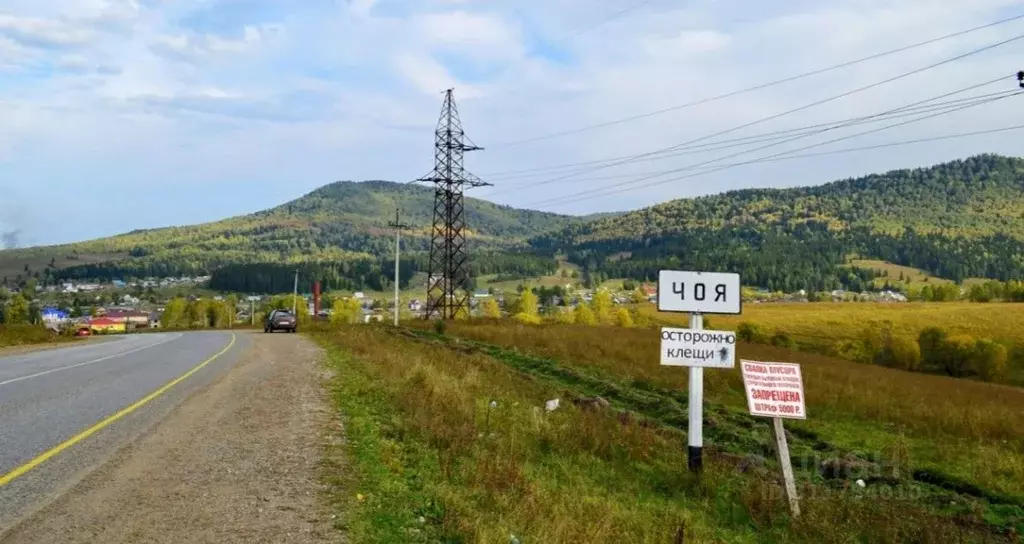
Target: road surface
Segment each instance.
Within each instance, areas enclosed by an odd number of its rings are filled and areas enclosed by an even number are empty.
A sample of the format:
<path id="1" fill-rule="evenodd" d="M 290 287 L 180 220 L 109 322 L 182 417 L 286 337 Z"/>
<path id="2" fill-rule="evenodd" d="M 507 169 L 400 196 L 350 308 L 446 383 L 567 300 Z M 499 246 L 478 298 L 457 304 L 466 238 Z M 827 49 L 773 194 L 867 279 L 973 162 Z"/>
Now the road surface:
<path id="1" fill-rule="evenodd" d="M 315 541 L 321 529 L 315 496 L 319 438 L 328 421 L 316 364 L 320 351 L 300 335 L 211 332 L 136 334 L 113 341 L 0 358 L 0 542 L 189 542 Z M 237 518 L 255 505 L 272 508 L 271 498 L 285 507 L 260 522 Z"/>

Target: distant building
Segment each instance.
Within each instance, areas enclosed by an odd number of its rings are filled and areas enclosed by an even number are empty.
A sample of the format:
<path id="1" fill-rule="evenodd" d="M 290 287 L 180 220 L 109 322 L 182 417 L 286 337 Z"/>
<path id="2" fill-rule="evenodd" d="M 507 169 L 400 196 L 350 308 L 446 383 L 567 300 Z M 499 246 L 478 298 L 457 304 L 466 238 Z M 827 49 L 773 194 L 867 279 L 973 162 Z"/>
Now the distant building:
<path id="1" fill-rule="evenodd" d="M 884 302 L 906 302 L 908 301 L 907 297 L 900 293 L 886 290 L 888 291 L 884 291 L 879 295 L 878 300 Z"/>
<path id="2" fill-rule="evenodd" d="M 133 328 L 146 328 L 151 326 L 154 320 L 149 312 L 123 309 L 108 309 L 102 317 L 118 323 L 130 325 Z"/>
<path id="3" fill-rule="evenodd" d="M 89 320 L 89 326 L 90 330 L 96 333 L 126 332 L 126 326 L 124 322 L 104 317 L 100 317 Z"/>
<path id="4" fill-rule="evenodd" d="M 47 325 L 54 325 L 63 323 L 69 320 L 70 316 L 69 313 L 57 308 L 44 308 L 41 312 L 42 321 Z"/>
<path id="5" fill-rule="evenodd" d="M 119 302 L 123 305 L 136 305 L 140 303 L 140 299 L 136 297 L 127 294 L 122 296 Z"/>

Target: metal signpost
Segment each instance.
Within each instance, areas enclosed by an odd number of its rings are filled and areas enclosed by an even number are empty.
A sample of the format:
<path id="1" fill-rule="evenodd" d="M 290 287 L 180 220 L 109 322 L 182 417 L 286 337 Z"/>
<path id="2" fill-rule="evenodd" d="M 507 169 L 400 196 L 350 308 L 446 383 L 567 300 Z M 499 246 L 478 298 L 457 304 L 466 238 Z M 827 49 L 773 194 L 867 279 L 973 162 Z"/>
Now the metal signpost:
<path id="1" fill-rule="evenodd" d="M 702 430 L 703 414 L 703 367 L 722 368 L 733 368 L 735 364 L 735 335 L 727 331 L 703 331 L 703 314 L 741 314 L 740 274 L 663 270 L 659 272 L 658 293 L 658 311 L 690 313 L 690 329 L 662 328 L 661 364 L 668 366 L 689 366 L 688 425 L 688 466 L 691 471 L 699 472 L 703 464 L 702 454 L 703 444 Z"/>
<path id="2" fill-rule="evenodd" d="M 788 502 L 793 516 L 799 516 L 800 512 L 794 477 L 782 418 L 799 419 L 807 419 L 801 370 L 799 364 L 762 362 L 742 360 L 741 367 L 749 411 L 752 415 L 772 418 L 772 429 Z"/>

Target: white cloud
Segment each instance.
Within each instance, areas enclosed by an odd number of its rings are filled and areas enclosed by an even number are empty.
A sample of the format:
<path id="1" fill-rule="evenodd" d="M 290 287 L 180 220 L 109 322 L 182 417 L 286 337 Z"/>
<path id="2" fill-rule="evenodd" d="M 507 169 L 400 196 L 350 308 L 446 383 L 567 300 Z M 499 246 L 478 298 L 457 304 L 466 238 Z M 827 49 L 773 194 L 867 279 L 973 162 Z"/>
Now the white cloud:
<path id="1" fill-rule="evenodd" d="M 698 30 L 694 31 L 684 31 L 668 37 L 650 37 L 643 40 L 649 55 L 654 56 L 691 57 L 705 55 L 719 51 L 727 47 L 731 42 L 730 35 L 712 30 Z"/>
<path id="2" fill-rule="evenodd" d="M 180 60 L 196 61 L 210 55 L 227 54 L 239 54 L 248 52 L 256 48 L 269 37 L 273 37 L 281 29 L 276 25 L 267 25 L 263 27 L 247 26 L 243 28 L 242 37 L 237 39 L 226 38 L 213 34 L 188 34 L 184 33 L 159 36 L 151 47 L 155 53 Z"/>
<path id="3" fill-rule="evenodd" d="M 71 21 L 60 19 L 47 19 L 18 16 L 0 13 L 0 33 L 17 42 L 26 46 L 44 48 L 68 48 L 86 45 L 96 39 L 96 35 L 91 29 L 77 25 Z"/>
<path id="4" fill-rule="evenodd" d="M 885 0 L 779 3 L 731 0 L 649 3 L 584 33 L 577 33 L 623 9 L 616 0 L 534 2 L 426 0 L 414 3 L 365 1 L 284 3 L 268 0 L 49 0 L 6 0 L 0 20 L 0 68 L 6 84 L 0 91 L 0 141 L 11 175 L 0 181 L 2 191 L 21 184 L 71 191 L 71 180 L 90 179 L 101 185 L 139 187 L 138 198 L 152 198 L 149 209 L 179 209 L 178 222 L 215 218 L 190 214 L 190 187 L 202 185 L 206 201 L 248 202 L 253 210 L 335 179 L 410 179 L 431 168 L 433 135 L 443 89 L 454 87 L 467 134 L 487 150 L 466 157 L 469 171 L 485 174 L 645 152 L 697 138 L 911 70 L 1024 31 L 1024 20 L 805 80 L 591 131 L 520 145 L 501 144 L 659 110 L 968 28 L 1022 11 L 1024 0 Z M 918 166 L 984 150 L 1024 154 L 1018 138 L 1003 136 L 743 168 L 551 209 L 578 212 L 634 207 L 666 199 L 748 186 L 809 183 L 900 166 Z M 875 112 L 1016 71 L 1015 47 L 1006 47 L 729 135 L 741 136 Z M 725 155 L 726 151 L 688 155 L 597 171 L 562 182 L 530 187 L 546 177 L 496 180 L 496 201 L 516 205 L 602 187 L 629 178 L 596 179 L 684 167 Z M 1012 100 L 854 140 L 827 149 L 1024 123 Z M 102 198 L 85 195 L 53 206 L 72 217 L 80 207 L 107 205 Z M 142 228 L 168 215 L 141 212 L 124 220 Z M 735 158 L 741 160 L 796 147 L 796 143 Z M 159 188 L 162 198 L 146 196 Z"/>
<path id="5" fill-rule="evenodd" d="M 429 55 L 413 53 L 401 53 L 394 60 L 395 70 L 415 86 L 419 92 L 432 96 L 438 96 L 447 89 L 459 85 L 459 95 L 467 99 L 482 95 L 477 87 L 459 83 L 442 64 Z"/>
<path id="6" fill-rule="evenodd" d="M 517 57 L 523 53 L 522 38 L 519 31 L 505 19 L 493 14 L 478 14 L 461 11 L 425 14 L 419 18 L 418 22 L 427 45 L 456 51 L 466 55 L 485 55 L 497 57 Z"/>

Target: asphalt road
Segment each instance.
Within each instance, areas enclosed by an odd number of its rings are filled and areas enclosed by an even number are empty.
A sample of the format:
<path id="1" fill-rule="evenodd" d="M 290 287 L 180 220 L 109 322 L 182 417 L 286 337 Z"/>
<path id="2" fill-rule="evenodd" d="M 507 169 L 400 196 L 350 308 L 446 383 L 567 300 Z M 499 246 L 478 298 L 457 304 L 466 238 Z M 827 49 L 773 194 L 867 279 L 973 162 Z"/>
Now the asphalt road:
<path id="1" fill-rule="evenodd" d="M 177 405 L 231 367 L 250 340 L 247 334 L 212 332 L 139 334 L 108 342 L 36 352 L 0 358 L 0 533 L 13 522 L 41 507 L 61 491 L 67 489 L 169 413 Z"/>

